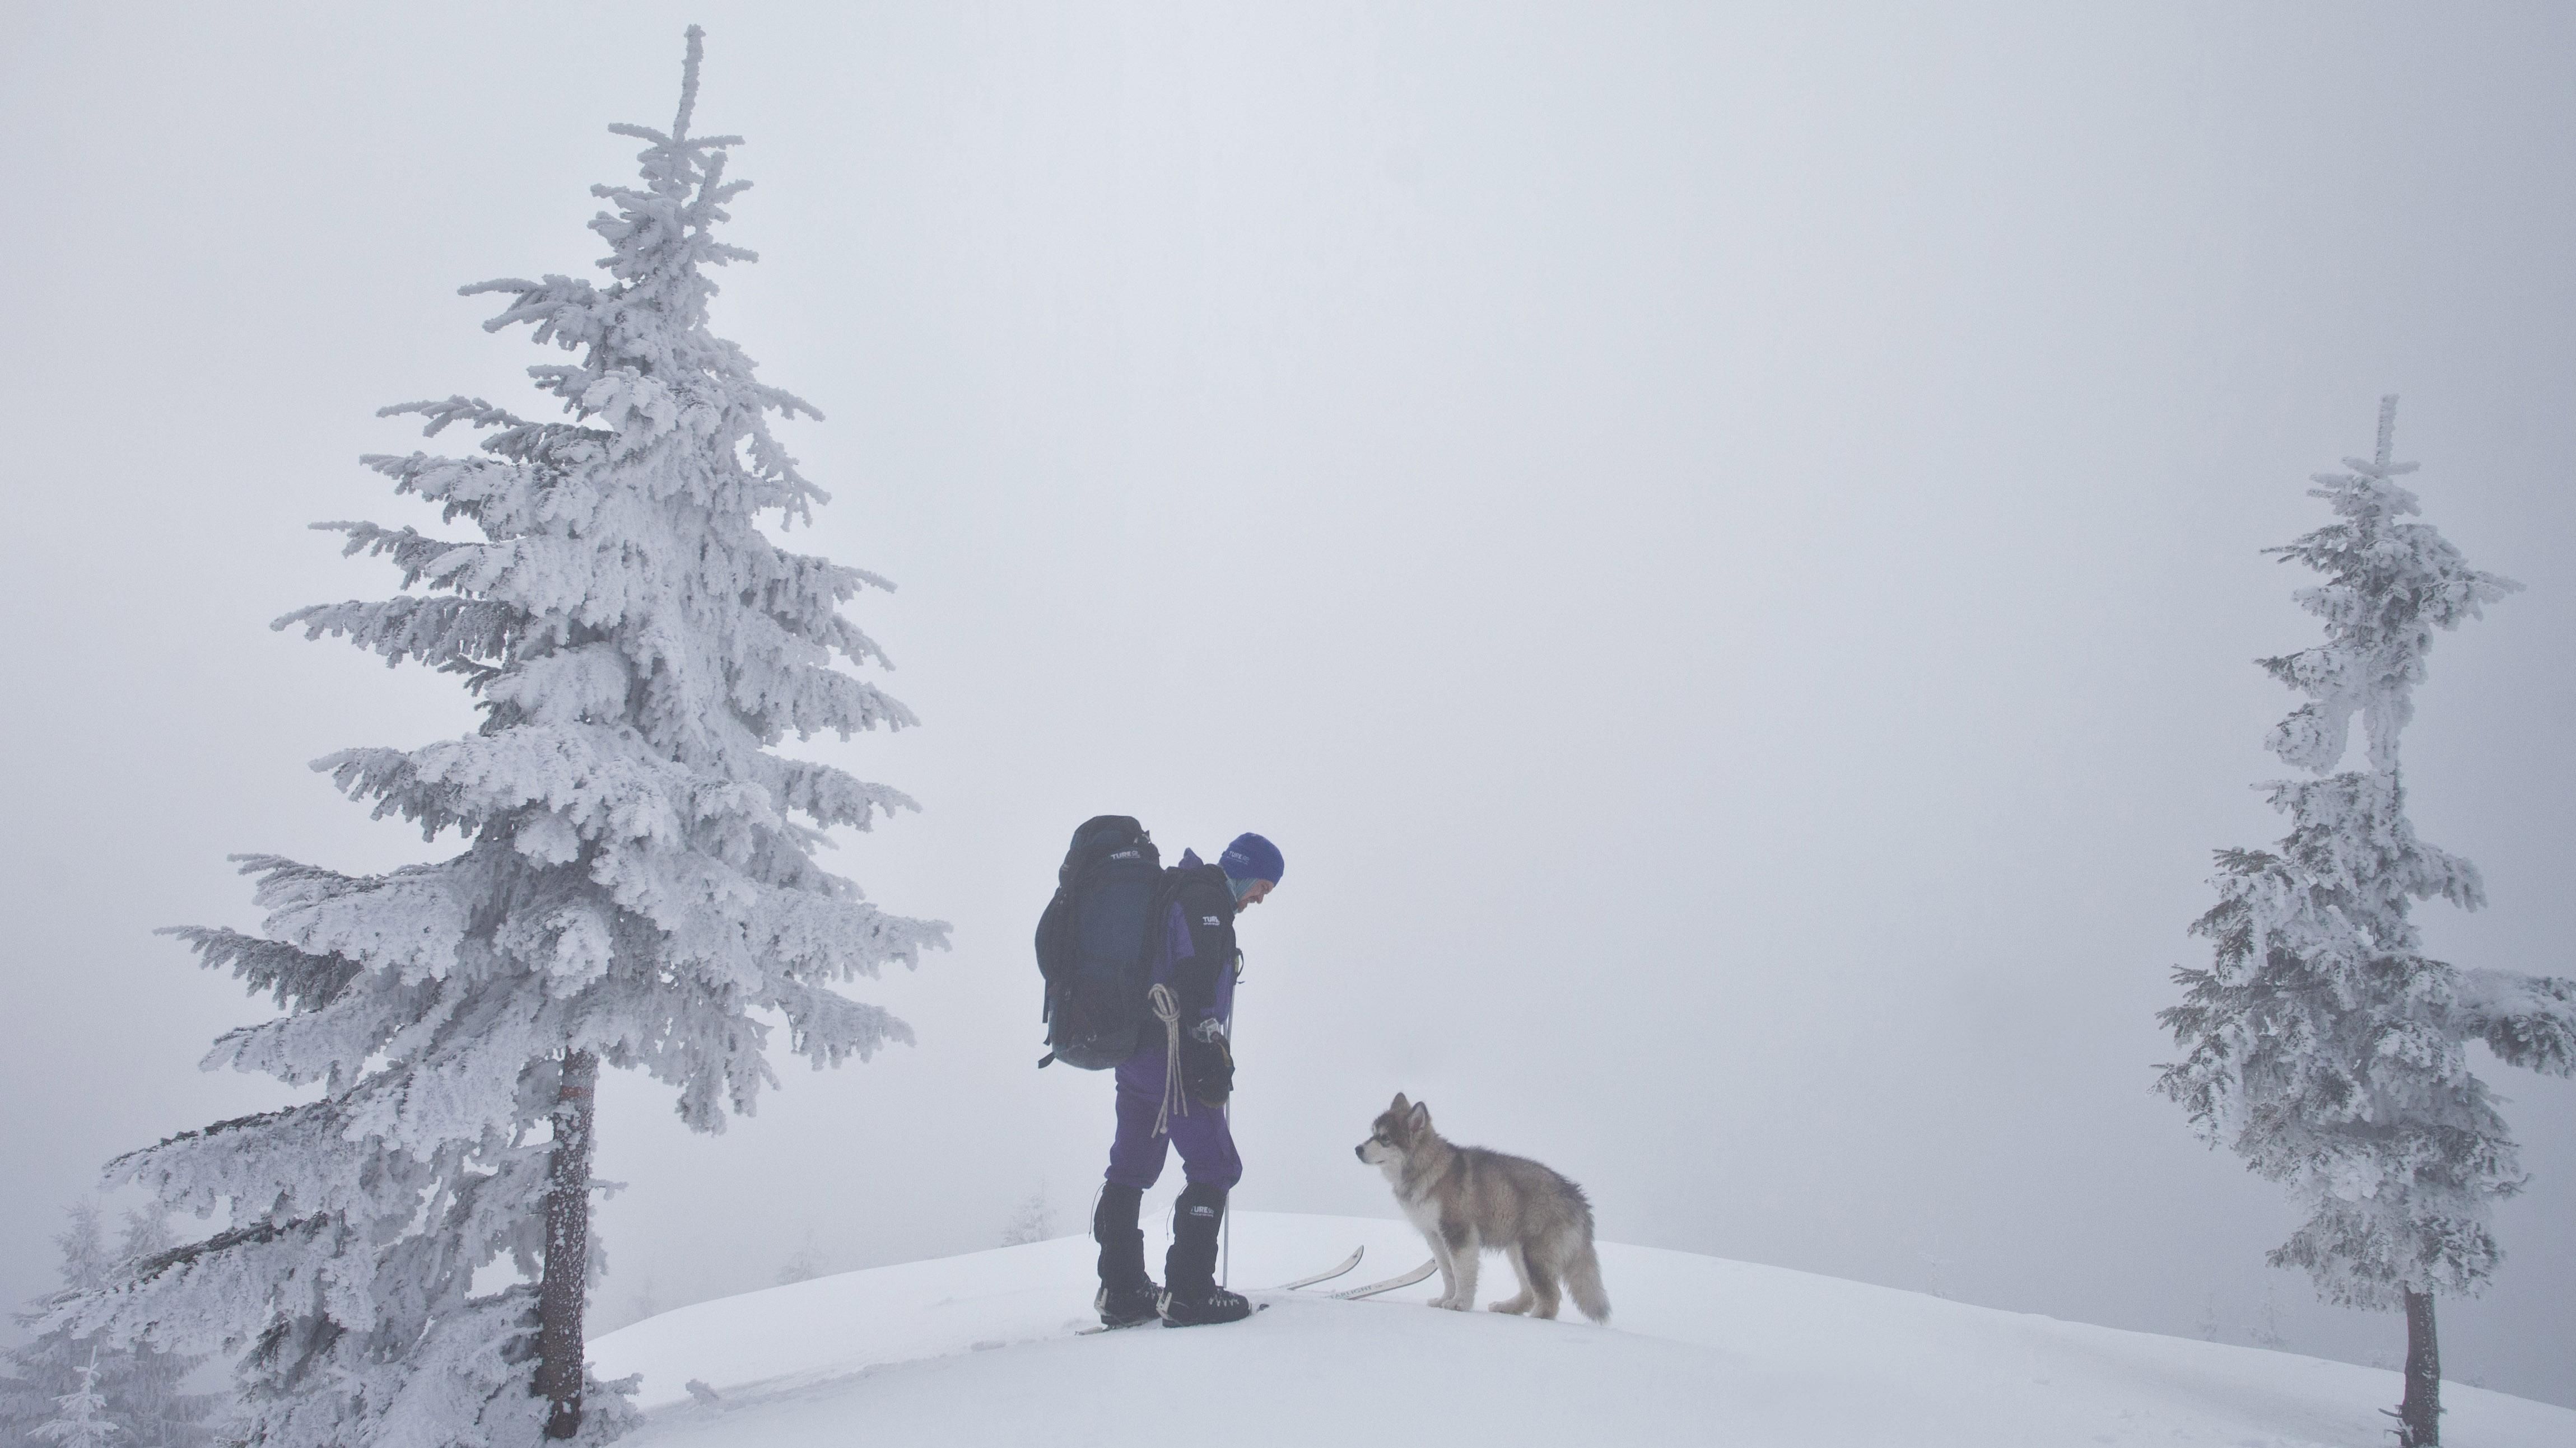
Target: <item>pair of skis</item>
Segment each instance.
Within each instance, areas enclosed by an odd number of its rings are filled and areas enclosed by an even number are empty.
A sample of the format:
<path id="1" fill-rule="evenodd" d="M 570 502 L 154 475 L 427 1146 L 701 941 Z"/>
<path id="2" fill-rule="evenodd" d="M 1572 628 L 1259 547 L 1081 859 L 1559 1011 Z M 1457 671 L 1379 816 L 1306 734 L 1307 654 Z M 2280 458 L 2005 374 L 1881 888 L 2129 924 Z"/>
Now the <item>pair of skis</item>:
<path id="1" fill-rule="evenodd" d="M 1428 1260 L 1417 1269 L 1383 1281 L 1330 1293 L 1333 1297 L 1345 1300 L 1361 1300 L 1421 1282 L 1438 1270 L 1437 1260 Z M 1354 1270 L 1366 1251 L 1362 1246 L 1336 1266 L 1321 1273 L 1282 1285 L 1278 1290 L 1284 1291 L 1300 1289 L 1343 1276 Z"/>

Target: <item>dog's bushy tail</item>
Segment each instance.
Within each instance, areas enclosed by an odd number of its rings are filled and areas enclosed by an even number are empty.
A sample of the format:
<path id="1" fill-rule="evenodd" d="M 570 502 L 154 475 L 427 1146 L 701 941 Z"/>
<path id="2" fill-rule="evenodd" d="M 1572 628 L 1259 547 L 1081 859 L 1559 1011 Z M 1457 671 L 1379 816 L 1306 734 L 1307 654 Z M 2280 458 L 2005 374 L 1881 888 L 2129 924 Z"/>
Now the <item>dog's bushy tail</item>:
<path id="1" fill-rule="evenodd" d="M 1577 1307 L 1594 1323 L 1606 1325 L 1610 1319 L 1611 1307 L 1602 1284 L 1597 1254 L 1588 1234 L 1567 1265 L 1565 1276 L 1568 1291 Z"/>

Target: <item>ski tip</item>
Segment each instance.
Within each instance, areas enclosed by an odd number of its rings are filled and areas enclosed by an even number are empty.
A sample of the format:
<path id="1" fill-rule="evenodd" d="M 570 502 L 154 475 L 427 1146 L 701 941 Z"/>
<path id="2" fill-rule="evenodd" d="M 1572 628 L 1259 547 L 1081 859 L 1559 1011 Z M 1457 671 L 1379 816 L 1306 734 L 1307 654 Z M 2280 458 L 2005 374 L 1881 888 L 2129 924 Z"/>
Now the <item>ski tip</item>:
<path id="1" fill-rule="evenodd" d="M 1287 1283 L 1274 1290 L 1289 1291 L 1308 1287 L 1343 1276 L 1354 1270 L 1363 1258 L 1366 1248 L 1362 1246 L 1356 1249 L 1342 1262 L 1322 1272 Z"/>
<path id="2" fill-rule="evenodd" d="M 1427 1261 L 1414 1271 L 1383 1281 L 1330 1294 L 1341 1300 L 1363 1300 L 1424 1281 L 1439 1269 L 1435 1259 Z"/>

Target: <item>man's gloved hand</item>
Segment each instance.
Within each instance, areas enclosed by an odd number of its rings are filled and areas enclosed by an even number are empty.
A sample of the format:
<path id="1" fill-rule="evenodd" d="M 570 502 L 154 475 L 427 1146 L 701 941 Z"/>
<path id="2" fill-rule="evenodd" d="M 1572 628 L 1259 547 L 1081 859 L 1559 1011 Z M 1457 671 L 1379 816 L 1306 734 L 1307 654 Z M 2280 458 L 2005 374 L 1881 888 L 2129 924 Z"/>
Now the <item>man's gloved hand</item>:
<path id="1" fill-rule="evenodd" d="M 1210 1106 L 1223 1106 L 1230 1096 L 1234 1068 L 1223 1024 L 1215 1019 L 1199 1022 L 1180 1042 L 1180 1064 L 1183 1087 L 1193 1099 Z"/>

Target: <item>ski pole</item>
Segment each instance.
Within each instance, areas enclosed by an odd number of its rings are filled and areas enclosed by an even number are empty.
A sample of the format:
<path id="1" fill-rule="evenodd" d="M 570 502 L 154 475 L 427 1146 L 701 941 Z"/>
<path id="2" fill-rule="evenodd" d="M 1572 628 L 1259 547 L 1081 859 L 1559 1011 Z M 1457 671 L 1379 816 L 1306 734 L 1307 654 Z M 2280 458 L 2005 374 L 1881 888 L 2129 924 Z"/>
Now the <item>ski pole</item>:
<path id="1" fill-rule="evenodd" d="M 1230 1201 L 1225 1216 L 1221 1224 L 1221 1251 L 1220 1286 L 1230 1286 L 1230 1255 L 1232 1208 Z M 1233 1139 L 1231 1127 L 1231 1090 L 1227 1101 L 1221 1109 L 1221 1113 L 1227 1124 L 1227 1133 L 1229 1141 Z M 1228 1048 L 1230 1054 L 1232 1042 L 1232 1021 L 1228 1020 Z"/>
<path id="2" fill-rule="evenodd" d="M 1230 1287 L 1230 1257 L 1232 1206 L 1230 1202 L 1221 1227 L 1221 1252 L 1220 1285 Z M 1235 1024 L 1239 1017 L 1239 1004 L 1230 991 L 1227 1027 L 1227 1049 L 1230 1060 L 1235 1039 Z M 1221 1112 L 1226 1122 L 1229 1142 L 1233 1140 L 1231 1125 L 1231 1089 Z M 1243 953 L 1238 949 L 1233 966 L 1235 981 L 1239 985 L 1243 975 Z"/>

